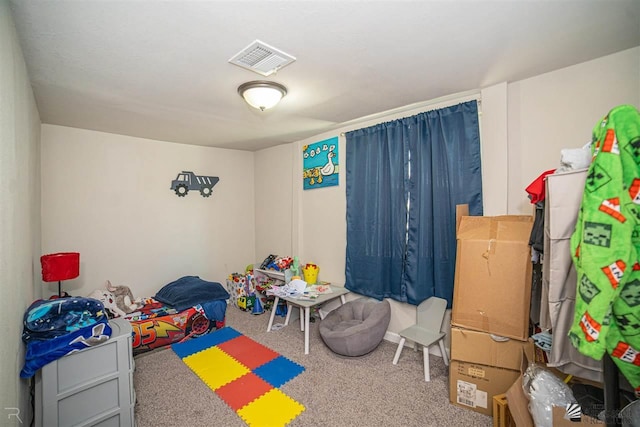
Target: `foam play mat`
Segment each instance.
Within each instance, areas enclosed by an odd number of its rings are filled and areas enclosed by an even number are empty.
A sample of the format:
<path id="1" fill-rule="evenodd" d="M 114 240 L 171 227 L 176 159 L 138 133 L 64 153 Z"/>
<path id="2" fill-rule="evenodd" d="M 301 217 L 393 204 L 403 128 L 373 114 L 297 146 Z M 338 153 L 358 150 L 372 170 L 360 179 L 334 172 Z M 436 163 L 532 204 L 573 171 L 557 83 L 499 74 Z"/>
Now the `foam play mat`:
<path id="1" fill-rule="evenodd" d="M 247 337 L 230 327 L 225 327 L 214 332 L 196 339 L 172 345 L 173 350 L 194 373 L 206 384 L 250 426 L 285 426 L 306 409 L 304 406 L 280 391 L 278 388 L 303 372 L 305 368 L 263 345 Z"/>

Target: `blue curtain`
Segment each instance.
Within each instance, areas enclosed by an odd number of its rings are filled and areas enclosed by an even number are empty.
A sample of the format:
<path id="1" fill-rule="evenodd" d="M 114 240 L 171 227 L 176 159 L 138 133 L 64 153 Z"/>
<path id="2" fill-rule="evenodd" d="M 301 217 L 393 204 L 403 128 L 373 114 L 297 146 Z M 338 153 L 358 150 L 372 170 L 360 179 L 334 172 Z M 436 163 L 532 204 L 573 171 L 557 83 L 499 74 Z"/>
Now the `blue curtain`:
<path id="1" fill-rule="evenodd" d="M 482 187 L 477 101 L 469 102 L 346 133 L 346 176 L 347 222 L 346 287 L 354 292 L 379 299 L 388 298 L 416 305 L 432 295 L 444 298 L 452 305 L 456 245 L 455 228 L 455 207 L 459 204 L 469 204 L 470 215 L 482 215 Z"/>

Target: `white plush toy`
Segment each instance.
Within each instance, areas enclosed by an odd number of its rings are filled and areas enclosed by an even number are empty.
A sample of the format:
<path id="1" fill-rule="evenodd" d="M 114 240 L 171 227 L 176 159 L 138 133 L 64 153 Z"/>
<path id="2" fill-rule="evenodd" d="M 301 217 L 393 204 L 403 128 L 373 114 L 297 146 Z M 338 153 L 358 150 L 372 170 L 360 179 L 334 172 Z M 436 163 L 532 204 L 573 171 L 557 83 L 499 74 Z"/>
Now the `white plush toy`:
<path id="1" fill-rule="evenodd" d="M 131 313 L 136 311 L 140 308 L 139 305 L 134 302 L 134 298 L 132 293 L 129 287 L 125 286 L 113 286 L 109 280 L 105 284 L 108 291 L 112 292 L 115 297 L 115 301 L 118 308 L 126 313 Z"/>
<path id="2" fill-rule="evenodd" d="M 111 312 L 114 317 L 119 317 L 124 316 L 127 314 L 119 308 L 116 303 L 116 298 L 113 293 L 106 290 L 99 290 L 99 289 L 92 292 L 88 297 L 96 299 L 102 302 L 105 308 L 106 309 Z"/>

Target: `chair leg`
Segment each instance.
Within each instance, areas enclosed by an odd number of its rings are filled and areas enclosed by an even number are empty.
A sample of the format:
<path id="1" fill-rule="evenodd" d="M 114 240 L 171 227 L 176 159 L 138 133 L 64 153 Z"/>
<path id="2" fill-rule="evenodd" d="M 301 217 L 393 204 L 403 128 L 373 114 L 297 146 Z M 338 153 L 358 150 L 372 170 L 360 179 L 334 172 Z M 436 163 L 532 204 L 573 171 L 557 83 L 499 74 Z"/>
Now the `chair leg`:
<path id="1" fill-rule="evenodd" d="M 429 348 L 424 346 L 423 347 L 424 370 L 425 380 L 427 382 L 431 381 L 430 380 L 429 357 Z"/>
<path id="2" fill-rule="evenodd" d="M 449 366 L 449 360 L 444 343 L 443 339 L 442 338 L 439 342 L 439 347 L 442 354 L 443 359 L 445 366 Z"/>
<path id="3" fill-rule="evenodd" d="M 393 360 L 393 364 L 396 365 L 398 361 L 403 348 L 406 340 L 404 337 L 401 337 L 400 341 Z"/>

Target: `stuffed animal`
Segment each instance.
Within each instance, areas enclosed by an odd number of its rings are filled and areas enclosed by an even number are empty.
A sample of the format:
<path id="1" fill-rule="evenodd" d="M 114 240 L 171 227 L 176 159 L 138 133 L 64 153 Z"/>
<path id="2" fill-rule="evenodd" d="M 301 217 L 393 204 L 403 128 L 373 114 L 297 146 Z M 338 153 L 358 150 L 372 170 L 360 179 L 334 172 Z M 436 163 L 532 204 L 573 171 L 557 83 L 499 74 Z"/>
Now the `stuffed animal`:
<path id="1" fill-rule="evenodd" d="M 125 286 L 113 286 L 110 281 L 106 281 L 106 287 L 108 291 L 112 292 L 115 297 L 116 304 L 118 308 L 128 314 L 138 310 L 140 308 L 139 305 L 134 302 L 134 298 L 132 293 L 129 287 Z"/>
<path id="2" fill-rule="evenodd" d="M 119 308 L 116 303 L 116 298 L 114 294 L 106 290 L 101 290 L 99 289 L 92 292 L 88 297 L 101 301 L 104 306 L 104 308 L 110 312 L 112 316 L 110 317 L 119 317 L 124 316 L 127 314 Z"/>

